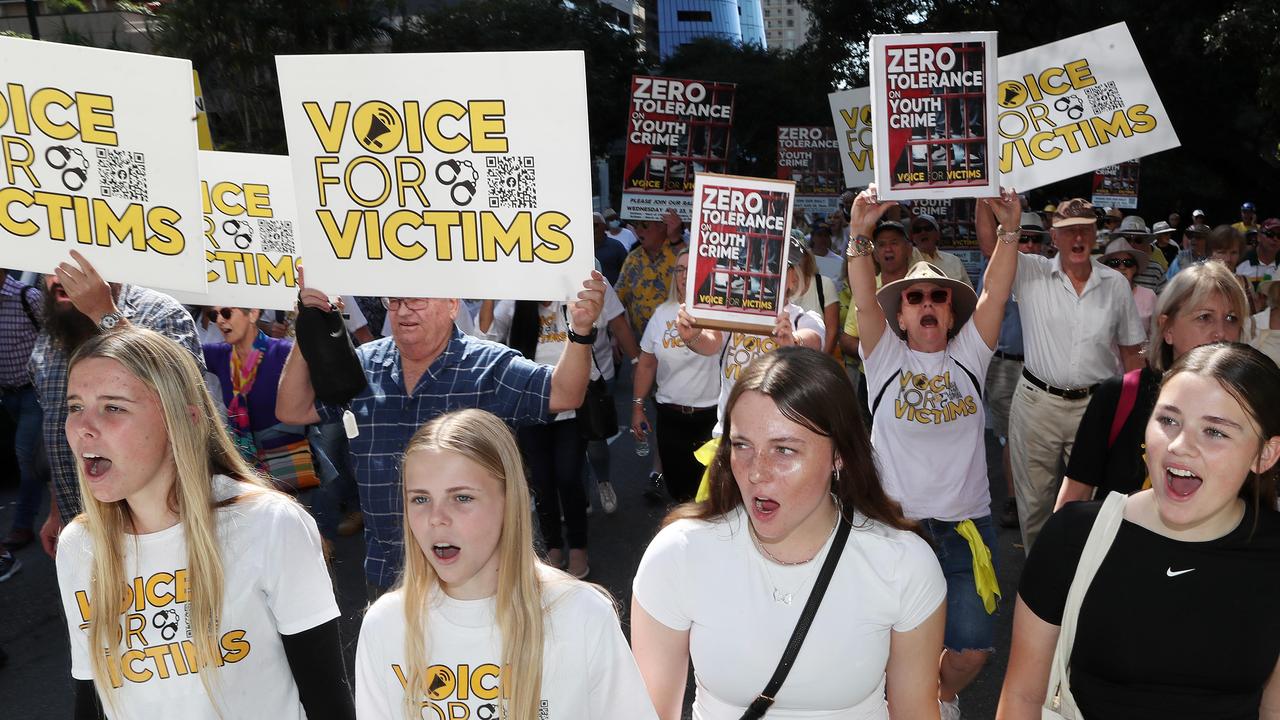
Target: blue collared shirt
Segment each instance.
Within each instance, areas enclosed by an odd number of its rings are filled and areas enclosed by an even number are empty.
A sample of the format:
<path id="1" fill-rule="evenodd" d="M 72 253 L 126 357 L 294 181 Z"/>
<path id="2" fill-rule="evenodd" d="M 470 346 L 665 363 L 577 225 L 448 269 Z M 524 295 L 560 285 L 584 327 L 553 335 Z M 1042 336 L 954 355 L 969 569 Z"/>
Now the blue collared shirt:
<path id="1" fill-rule="evenodd" d="M 5 276 L 0 291 L 0 387 L 18 387 L 31 383 L 28 364 L 39 330 L 36 324 L 43 312 L 43 295 L 37 287 L 25 286 L 10 276 Z"/>
<path id="2" fill-rule="evenodd" d="M 537 424 L 549 419 L 552 367 L 535 364 L 508 347 L 464 335 L 455 328 L 446 348 L 424 373 L 411 393 L 404 388 L 400 353 L 391 337 L 361 345 L 356 352 L 369 384 L 350 404 L 360 431 L 349 443 L 352 465 L 357 482 L 365 526 L 366 553 L 365 570 L 368 582 L 383 589 L 397 581 L 403 562 L 401 461 L 405 447 L 419 427 L 438 416 L 454 410 L 473 408 L 487 410 L 513 425 Z M 323 421 L 340 420 L 344 408 L 317 401 L 317 409 Z"/>
<path id="3" fill-rule="evenodd" d="M 998 352 L 1020 356 L 1024 354 L 1023 336 L 1019 310 L 1016 299 L 1011 292 L 1007 301 L 996 348 Z M 984 258 L 982 272 L 979 276 L 975 289 L 980 297 L 984 285 L 986 268 L 989 263 L 989 259 Z"/>

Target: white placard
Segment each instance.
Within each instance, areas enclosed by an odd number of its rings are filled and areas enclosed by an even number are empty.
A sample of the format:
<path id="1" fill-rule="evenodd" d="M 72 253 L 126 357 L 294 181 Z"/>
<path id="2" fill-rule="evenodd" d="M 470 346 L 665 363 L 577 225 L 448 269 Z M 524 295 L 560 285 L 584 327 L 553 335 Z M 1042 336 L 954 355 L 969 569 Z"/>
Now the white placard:
<path id="1" fill-rule="evenodd" d="M 997 93 L 1002 183 L 1023 191 L 1181 145 L 1125 23 L 1124 22 L 1109 26 L 999 59 L 1000 84 Z"/>
<path id="2" fill-rule="evenodd" d="M 584 58 L 581 51 L 545 52 L 278 56 L 277 63 L 298 208 L 298 227 L 308 284 L 331 294 L 548 300 L 574 298 L 592 269 L 594 253 Z"/>
<path id="3" fill-rule="evenodd" d="M 870 87 L 855 88 L 828 94 L 833 123 L 840 146 L 842 167 L 846 188 L 865 187 L 874 181 L 874 158 L 871 122 Z"/>
<path id="4" fill-rule="evenodd" d="M 190 61 L 0 36 L 0 67 L 4 68 L 4 85 L 0 89 L 0 158 L 5 168 L 0 177 L 0 253 L 7 268 L 44 272 L 69 259 L 70 249 L 79 250 L 106 280 L 203 292 L 205 284 L 197 167 L 197 129 L 192 110 L 195 104 Z"/>
<path id="5" fill-rule="evenodd" d="M 204 294 L 169 291 L 179 302 L 202 305 L 292 310 L 297 297 L 296 270 L 298 258 L 297 215 L 291 164 L 287 156 L 201 151 L 199 155 L 205 250 L 208 287 Z"/>

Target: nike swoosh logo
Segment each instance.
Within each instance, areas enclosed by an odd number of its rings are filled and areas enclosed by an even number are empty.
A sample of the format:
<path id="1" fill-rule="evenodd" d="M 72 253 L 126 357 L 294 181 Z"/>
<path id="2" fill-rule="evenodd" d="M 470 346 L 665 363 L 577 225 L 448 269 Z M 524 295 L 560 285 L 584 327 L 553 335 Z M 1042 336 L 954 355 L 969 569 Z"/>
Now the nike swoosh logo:
<path id="1" fill-rule="evenodd" d="M 1185 574 L 1191 572 L 1195 570 L 1194 568 L 1190 569 L 1182 570 L 1174 572 L 1171 567 L 1167 569 L 1166 573 L 1168 577 L 1174 577 Z"/>
<path id="2" fill-rule="evenodd" d="M 329 333 L 329 336 L 336 339 L 342 336 L 343 330 L 338 330 L 331 333 Z"/>

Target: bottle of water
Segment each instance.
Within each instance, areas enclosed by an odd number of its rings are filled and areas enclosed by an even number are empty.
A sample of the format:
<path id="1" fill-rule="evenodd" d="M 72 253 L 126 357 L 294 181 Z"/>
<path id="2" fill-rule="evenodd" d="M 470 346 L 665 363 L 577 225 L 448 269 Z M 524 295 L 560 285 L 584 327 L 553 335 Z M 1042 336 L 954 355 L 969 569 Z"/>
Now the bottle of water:
<path id="1" fill-rule="evenodd" d="M 647 457 L 650 453 L 650 446 L 648 438 L 649 428 L 647 422 L 641 423 L 641 429 L 644 434 L 643 438 L 636 441 L 635 450 L 638 457 Z"/>

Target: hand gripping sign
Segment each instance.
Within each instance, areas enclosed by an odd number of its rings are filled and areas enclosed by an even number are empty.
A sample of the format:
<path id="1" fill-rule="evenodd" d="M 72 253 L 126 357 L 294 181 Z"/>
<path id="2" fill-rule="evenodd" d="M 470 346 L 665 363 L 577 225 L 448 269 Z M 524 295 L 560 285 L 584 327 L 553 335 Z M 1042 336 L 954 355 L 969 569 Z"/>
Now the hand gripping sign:
<path id="1" fill-rule="evenodd" d="M 694 183 L 693 219 L 685 307 L 698 326 L 766 334 L 771 332 L 778 314 L 786 305 L 786 274 L 790 227 L 795 190 L 795 182 L 700 173 Z"/>
<path id="2" fill-rule="evenodd" d="M 170 292 L 179 301 L 192 304 L 288 310 L 294 307 L 298 291 L 296 272 L 299 256 L 297 230 L 297 213 L 290 160 L 284 156 L 202 151 L 199 155 L 201 177 L 200 186 L 203 209 L 203 234 L 208 287 L 204 294 Z"/>
<path id="3" fill-rule="evenodd" d="M 308 282 L 330 293 L 406 297 L 483 297 L 497 299 L 571 299 L 592 269 L 594 254 L 583 53 L 576 51 L 551 52 L 473 53 L 277 57 L 281 94 L 297 198 L 299 253 L 305 256 Z"/>
<path id="4" fill-rule="evenodd" d="M 974 197 L 998 194 L 1000 181 L 996 160 L 999 147 L 994 129 L 995 103 L 996 32 L 872 35 L 870 49 L 872 124 L 876 161 L 874 171 L 881 199 Z"/>
<path id="5" fill-rule="evenodd" d="M 205 286 L 201 244 L 189 241 L 200 236 L 192 70 L 190 61 L 5 37 L 0 37 L 0 66 L 6 69 L 0 96 L 0 243 L 6 268 L 48 272 L 77 248 L 107 280 L 202 292 Z"/>

